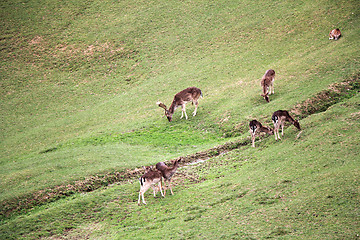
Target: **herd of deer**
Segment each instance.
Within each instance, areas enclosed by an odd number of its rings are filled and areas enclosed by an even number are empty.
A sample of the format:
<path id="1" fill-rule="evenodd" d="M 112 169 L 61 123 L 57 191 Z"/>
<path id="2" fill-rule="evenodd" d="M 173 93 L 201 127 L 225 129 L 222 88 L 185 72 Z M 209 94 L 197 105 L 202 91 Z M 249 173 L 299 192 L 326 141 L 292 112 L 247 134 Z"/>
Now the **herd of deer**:
<path id="1" fill-rule="evenodd" d="M 155 185 L 159 183 L 159 190 L 164 198 L 166 194 L 166 183 L 168 182 L 171 193 L 172 195 L 171 178 L 174 174 L 179 166 L 180 159 L 173 161 L 173 167 L 168 167 L 165 163 L 161 162 L 156 164 L 156 170 L 151 167 L 143 167 L 146 173 L 140 177 L 140 187 L 138 203 L 139 205 L 142 196 L 142 201 L 145 205 L 144 194 L 151 186 L 155 197 L 157 189 Z M 288 111 L 284 110 L 278 110 L 273 113 L 272 118 L 274 129 L 262 125 L 259 121 L 255 120 L 250 121 L 249 126 L 252 142 L 252 147 L 255 147 L 255 137 L 262 132 L 271 135 L 275 135 L 275 140 L 281 139 L 279 132 L 280 126 L 282 131 L 281 135 L 283 136 L 283 131 L 285 122 L 289 122 L 295 126 L 299 130 L 301 130 L 299 121 L 292 118 Z M 157 102 L 157 105 L 165 110 L 165 115 L 170 123 L 173 115 L 177 107 L 181 107 L 182 111 L 181 118 L 185 115 L 185 118 L 188 119 L 185 108 L 185 105 L 190 102 L 196 106 L 192 116 L 196 116 L 198 105 L 198 99 L 203 96 L 201 90 L 195 87 L 190 87 L 181 91 L 175 95 L 171 105 L 168 109 L 162 102 Z M 272 68 L 266 71 L 261 80 L 262 93 L 261 96 L 268 102 L 270 102 L 269 97 L 270 94 L 274 94 L 274 88 L 275 72 Z M 341 35 L 340 29 L 333 29 L 329 35 L 329 39 L 338 40 Z M 162 179 L 164 179 L 164 186 L 162 186 Z M 162 189 L 164 189 L 164 194 L 162 190 Z"/>

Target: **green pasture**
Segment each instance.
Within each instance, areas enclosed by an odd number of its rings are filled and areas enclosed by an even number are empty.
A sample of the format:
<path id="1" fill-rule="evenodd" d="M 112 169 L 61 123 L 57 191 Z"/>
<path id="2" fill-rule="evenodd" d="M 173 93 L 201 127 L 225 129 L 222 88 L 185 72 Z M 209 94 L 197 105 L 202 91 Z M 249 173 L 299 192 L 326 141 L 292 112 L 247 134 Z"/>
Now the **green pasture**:
<path id="1" fill-rule="evenodd" d="M 5 0 L 0 3 L 0 97 L 0 167 L 1 239 L 69 238 L 116 239 L 132 239 L 163 238 L 171 232 L 174 239 L 252 239 L 275 238 L 322 239 L 359 239 L 359 69 L 360 3 L 356 1 L 186 1 L 99 1 Z M 174 178 L 176 182 L 175 195 L 162 199 L 146 194 L 147 206 L 137 206 L 138 176 L 91 192 L 61 196 L 41 205 L 32 206 L 32 195 L 62 186 L 73 185 L 77 181 L 116 171 L 122 172 L 210 149 L 228 142 L 249 139 L 248 122 L 255 118 L 272 127 L 271 114 L 278 109 L 290 110 L 300 106 L 324 90 L 350 80 L 352 88 L 338 95 L 324 108 L 313 114 L 294 114 L 300 121 L 303 131 L 300 136 L 294 127 L 287 128 L 282 142 L 276 142 L 273 136 L 257 141 L 257 148 L 244 146 L 201 163 L 182 167 Z M 199 87 L 203 93 L 197 116 L 192 117 L 193 106 L 187 105 L 188 120 L 181 119 L 179 108 L 170 124 L 164 116 L 164 111 L 155 104 L 159 100 L 170 106 L 174 94 L 190 86 Z M 276 71 L 275 93 L 267 104 L 261 96 L 260 79 L 270 67 Z M 332 28 L 340 28 L 343 36 L 337 41 L 328 41 L 328 34 Z M 13 209 L 17 202 L 25 208 Z"/>

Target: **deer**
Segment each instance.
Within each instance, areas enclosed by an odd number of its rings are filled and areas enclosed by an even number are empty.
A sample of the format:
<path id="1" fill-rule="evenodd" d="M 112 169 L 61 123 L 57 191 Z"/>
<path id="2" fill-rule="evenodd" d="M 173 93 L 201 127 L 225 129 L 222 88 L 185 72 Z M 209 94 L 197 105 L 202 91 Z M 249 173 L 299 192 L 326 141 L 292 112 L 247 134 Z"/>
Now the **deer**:
<path id="1" fill-rule="evenodd" d="M 275 139 L 277 142 L 277 139 L 281 140 L 279 133 L 279 129 L 281 125 L 282 130 L 282 134 L 281 134 L 283 137 L 283 130 L 285 122 L 289 122 L 295 126 L 298 130 L 301 130 L 300 125 L 298 120 L 294 120 L 290 115 L 288 111 L 284 110 L 277 110 L 279 111 L 275 111 L 272 116 L 272 120 L 274 124 L 274 129 Z"/>
<path id="2" fill-rule="evenodd" d="M 172 190 L 171 183 L 171 179 L 174 174 L 179 166 L 179 164 L 182 159 L 180 157 L 178 160 L 174 160 L 173 163 L 173 167 L 168 167 L 164 162 L 160 162 L 156 164 L 156 169 L 160 171 L 162 174 L 164 181 L 164 197 L 166 194 L 166 182 L 168 182 L 170 190 L 172 195 L 174 194 Z"/>
<path id="3" fill-rule="evenodd" d="M 332 30 L 331 31 L 329 35 L 329 40 L 333 40 L 331 39 L 338 40 L 340 38 L 341 34 L 340 30 L 341 29 L 337 28 Z"/>
<path id="4" fill-rule="evenodd" d="M 253 121 L 250 121 L 249 125 L 252 141 L 252 147 L 255 147 L 255 135 L 259 133 L 263 132 L 267 134 L 272 135 L 274 134 L 273 129 L 272 129 L 269 127 L 264 127 L 260 122 L 256 120 L 251 120 Z"/>
<path id="5" fill-rule="evenodd" d="M 145 173 L 139 178 L 140 186 L 139 196 L 138 201 L 138 205 L 140 205 L 140 201 L 142 196 L 142 201 L 146 206 L 146 203 L 144 198 L 144 194 L 151 186 L 153 190 L 154 198 L 156 195 L 156 189 L 154 185 L 158 183 L 159 185 L 160 191 L 162 196 L 164 197 L 164 195 L 162 191 L 162 179 L 163 177 L 161 172 L 155 169 L 155 170 L 151 167 L 147 167 L 143 166 Z"/>
<path id="6" fill-rule="evenodd" d="M 274 94 L 274 86 L 273 86 L 275 78 L 275 71 L 272 69 L 270 69 L 266 71 L 261 80 L 261 85 L 263 90 L 262 94 L 261 94 L 267 102 L 270 102 L 269 98 L 269 94 L 271 94 L 271 90 L 272 90 L 272 94 Z"/>
<path id="7" fill-rule="evenodd" d="M 172 121 L 172 117 L 176 109 L 181 106 L 182 110 L 182 113 L 180 119 L 182 119 L 184 114 L 187 121 L 188 117 L 186 113 L 185 106 L 188 102 L 193 102 L 191 103 L 195 105 L 195 109 L 193 113 L 193 116 L 195 116 L 197 112 L 198 104 L 198 99 L 203 96 L 201 90 L 198 88 L 194 87 L 190 87 L 181 91 L 175 95 L 172 103 L 168 110 L 166 106 L 166 105 L 159 101 L 158 100 L 157 105 L 165 110 L 165 115 L 170 123 Z"/>

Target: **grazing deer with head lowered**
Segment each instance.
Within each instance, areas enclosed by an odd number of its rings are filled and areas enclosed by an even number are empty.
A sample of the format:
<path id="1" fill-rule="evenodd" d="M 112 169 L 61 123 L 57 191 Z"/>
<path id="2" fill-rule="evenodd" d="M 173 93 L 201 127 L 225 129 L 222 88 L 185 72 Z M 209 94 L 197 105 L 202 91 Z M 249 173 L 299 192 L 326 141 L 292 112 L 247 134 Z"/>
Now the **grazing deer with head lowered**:
<path id="1" fill-rule="evenodd" d="M 162 196 L 164 197 L 164 195 L 162 191 L 162 174 L 161 172 L 157 170 L 153 170 L 152 167 L 143 167 L 146 173 L 139 178 L 140 184 L 140 188 L 139 195 L 138 204 L 140 204 L 140 200 L 142 196 L 142 201 L 145 205 L 146 203 L 144 199 L 144 193 L 151 187 L 152 187 L 154 195 L 154 197 L 156 196 L 156 192 L 155 187 L 154 185 L 158 183 L 159 185 L 160 191 Z"/>
<path id="2" fill-rule="evenodd" d="M 166 105 L 161 102 L 157 102 L 158 106 L 165 109 L 165 115 L 170 123 L 172 119 L 172 116 L 177 108 L 181 106 L 182 110 L 182 114 L 181 117 L 182 119 L 184 114 L 187 120 L 189 118 L 188 117 L 186 113 L 185 106 L 188 102 L 192 102 L 195 106 L 195 109 L 193 113 L 193 116 L 195 116 L 197 112 L 198 104 L 198 100 L 201 96 L 202 98 L 202 93 L 200 89 L 195 87 L 189 87 L 176 94 L 170 107 L 167 109 Z"/>
<path id="3" fill-rule="evenodd" d="M 255 120 L 251 120 L 253 121 L 250 121 L 249 126 L 252 139 L 252 147 L 255 147 L 255 135 L 259 133 L 264 132 L 270 135 L 273 135 L 274 133 L 272 129 L 271 128 L 262 126 L 262 125 L 259 121 Z"/>
<path id="4" fill-rule="evenodd" d="M 270 69 L 266 71 L 261 80 L 261 85 L 263 90 L 261 96 L 263 96 L 266 101 L 269 102 L 269 94 L 271 94 L 271 90 L 272 90 L 272 94 L 274 94 L 274 86 L 273 86 L 275 78 L 275 71 L 272 69 Z"/>
<path id="5" fill-rule="evenodd" d="M 337 29 L 333 29 L 330 33 L 329 36 L 329 40 L 333 40 L 331 39 L 338 40 L 340 38 L 341 34 L 340 30 L 338 29 L 340 28 L 335 28 Z"/>
<path id="6" fill-rule="evenodd" d="M 300 126 L 299 121 L 293 119 L 288 112 L 289 111 L 281 110 L 277 110 L 279 111 L 275 111 L 272 116 L 272 120 L 274 124 L 274 130 L 275 138 L 277 141 L 277 137 L 281 140 L 279 133 L 279 129 L 281 125 L 282 130 L 282 134 L 281 134 L 283 137 L 283 130 L 285 122 L 289 122 L 293 124 L 298 130 L 301 130 Z"/>
<path id="7" fill-rule="evenodd" d="M 173 161 L 173 167 L 168 167 L 164 162 L 160 162 L 156 164 L 156 169 L 157 169 L 161 172 L 164 179 L 164 197 L 166 194 L 166 182 L 168 182 L 171 193 L 173 196 L 173 193 L 171 185 L 171 179 L 174 174 L 179 166 L 179 162 L 181 161 L 181 157 L 180 159 Z"/>

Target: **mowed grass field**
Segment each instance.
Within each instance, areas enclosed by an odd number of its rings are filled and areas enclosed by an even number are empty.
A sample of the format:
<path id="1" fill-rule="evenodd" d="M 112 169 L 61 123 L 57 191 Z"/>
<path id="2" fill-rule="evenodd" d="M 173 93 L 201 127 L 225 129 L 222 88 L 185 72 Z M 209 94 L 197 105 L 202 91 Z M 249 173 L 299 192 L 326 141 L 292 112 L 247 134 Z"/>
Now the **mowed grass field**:
<path id="1" fill-rule="evenodd" d="M 0 97 L 1 125 L 0 162 L 1 239 L 36 239 L 40 238 L 69 239 L 145 239 L 149 238 L 202 239 L 253 239 L 274 238 L 323 239 L 359 239 L 359 69 L 360 3 L 356 1 L 304 1 L 300 2 L 232 1 L 217 2 L 207 1 L 18 1 L 0 2 L 1 25 L 0 30 Z M 272 127 L 271 114 L 278 109 L 292 110 L 295 117 L 300 118 L 301 134 L 292 126 L 286 129 L 282 142 L 276 142 L 273 136 L 257 141 L 255 149 L 248 144 L 197 164 L 182 166 L 174 177 L 174 196 L 152 198 L 150 191 L 145 194 L 148 206 L 137 206 L 140 174 L 90 192 L 76 191 L 78 181 L 86 180 L 91 190 L 94 176 L 126 172 L 130 170 L 207 150 L 224 143 L 240 141 L 249 142 L 248 122 L 254 118 Z M 187 105 L 188 120 L 181 119 L 179 109 L 170 124 L 163 116 L 164 111 L 155 104 L 159 100 L 169 106 L 175 93 L 190 86 L 199 87 L 203 93 L 197 116 L 190 116 L 194 106 Z M 267 104 L 261 96 L 260 79 L 270 67 L 276 71 L 275 93 Z M 327 99 L 317 99 L 326 108 L 304 114 L 294 111 L 314 102 L 310 100 L 328 88 L 332 92 Z M 37 203 L 34 196 L 67 186 L 74 190 Z M 327 40 L 332 28 L 340 28 L 343 36 L 337 41 Z M 340 94 L 336 94 L 344 82 L 350 82 Z"/>

